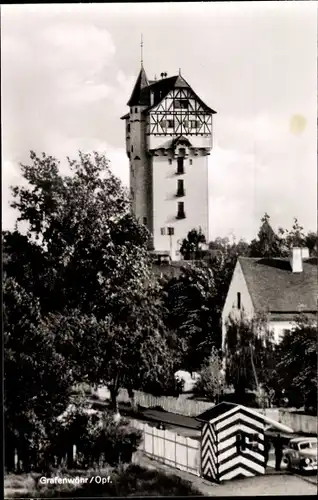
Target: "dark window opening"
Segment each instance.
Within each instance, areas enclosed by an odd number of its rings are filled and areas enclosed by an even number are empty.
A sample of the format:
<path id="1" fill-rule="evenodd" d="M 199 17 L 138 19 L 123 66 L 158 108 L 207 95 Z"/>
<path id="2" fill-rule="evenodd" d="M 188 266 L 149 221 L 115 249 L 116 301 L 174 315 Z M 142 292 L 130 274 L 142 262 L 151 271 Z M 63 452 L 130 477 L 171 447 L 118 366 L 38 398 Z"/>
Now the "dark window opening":
<path id="1" fill-rule="evenodd" d="M 241 309 L 241 293 L 239 292 L 237 292 L 237 308 L 240 309 Z"/>
<path id="2" fill-rule="evenodd" d="M 185 217 L 184 206 L 184 202 L 178 202 L 178 207 L 177 218 L 180 219 L 186 218 Z"/>
<path id="3" fill-rule="evenodd" d="M 161 235 L 165 235 L 165 229 L 163 226 L 160 230 Z"/>
<path id="4" fill-rule="evenodd" d="M 134 191 L 132 187 L 130 190 L 131 198 L 134 199 Z"/>
<path id="5" fill-rule="evenodd" d="M 127 124 L 127 131 L 129 134 L 130 130 L 130 124 Z"/>
<path id="6" fill-rule="evenodd" d="M 179 100 L 175 100 L 174 105 L 175 109 L 188 109 L 189 105 L 189 101 L 186 99 L 181 99 Z"/>
<path id="7" fill-rule="evenodd" d="M 173 236 L 174 234 L 174 227 L 168 227 L 168 234 L 169 236 Z"/>
<path id="8" fill-rule="evenodd" d="M 193 161 L 191 158 L 189 161 L 190 165 L 192 165 Z"/>
<path id="9" fill-rule="evenodd" d="M 138 112 L 138 108 L 135 108 L 135 112 L 137 113 Z"/>
<path id="10" fill-rule="evenodd" d="M 171 166 L 172 162 L 172 159 L 169 159 L 169 163 Z"/>
<path id="11" fill-rule="evenodd" d="M 190 123 L 190 127 L 193 128 L 199 128 L 199 124 L 198 120 L 191 120 Z"/>
<path id="12" fill-rule="evenodd" d="M 177 160 L 177 173 L 180 174 L 184 174 L 184 158 L 182 157 L 178 157 Z"/>
<path id="13" fill-rule="evenodd" d="M 174 120 L 167 120 L 167 128 L 173 128 L 174 126 Z"/>
<path id="14" fill-rule="evenodd" d="M 143 224 L 146 225 L 147 225 L 147 217 L 143 217 Z"/>
<path id="15" fill-rule="evenodd" d="M 184 188 L 184 181 L 182 180 L 178 180 L 177 189 L 177 196 L 183 196 L 185 195 Z"/>
<path id="16" fill-rule="evenodd" d="M 131 147 L 131 152 L 133 152 L 133 144 Z"/>

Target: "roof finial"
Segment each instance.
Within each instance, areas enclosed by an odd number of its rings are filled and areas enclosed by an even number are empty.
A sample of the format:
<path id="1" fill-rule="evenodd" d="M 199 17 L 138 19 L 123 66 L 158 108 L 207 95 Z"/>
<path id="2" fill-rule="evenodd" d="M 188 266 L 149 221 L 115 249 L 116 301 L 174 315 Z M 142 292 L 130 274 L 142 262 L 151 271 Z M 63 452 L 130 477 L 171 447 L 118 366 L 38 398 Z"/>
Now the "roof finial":
<path id="1" fill-rule="evenodd" d="M 143 67 L 143 36 L 141 32 L 141 41 L 140 45 L 141 49 L 141 67 Z"/>
<path id="2" fill-rule="evenodd" d="M 181 77 L 181 68 L 179 68 L 179 74 Z"/>

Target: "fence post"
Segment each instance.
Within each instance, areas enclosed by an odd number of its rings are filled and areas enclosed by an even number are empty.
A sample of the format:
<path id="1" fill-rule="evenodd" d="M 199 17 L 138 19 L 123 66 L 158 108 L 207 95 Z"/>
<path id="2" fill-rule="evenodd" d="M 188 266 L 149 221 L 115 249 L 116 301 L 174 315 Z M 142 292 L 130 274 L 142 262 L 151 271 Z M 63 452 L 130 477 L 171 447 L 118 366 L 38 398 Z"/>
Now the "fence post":
<path id="1" fill-rule="evenodd" d="M 175 468 L 178 468 L 176 467 L 177 465 L 177 456 L 176 452 L 177 446 L 177 434 L 174 434 L 175 438 Z"/>
<path id="2" fill-rule="evenodd" d="M 186 438 L 186 464 L 187 472 L 189 468 L 188 459 L 188 438 Z"/>

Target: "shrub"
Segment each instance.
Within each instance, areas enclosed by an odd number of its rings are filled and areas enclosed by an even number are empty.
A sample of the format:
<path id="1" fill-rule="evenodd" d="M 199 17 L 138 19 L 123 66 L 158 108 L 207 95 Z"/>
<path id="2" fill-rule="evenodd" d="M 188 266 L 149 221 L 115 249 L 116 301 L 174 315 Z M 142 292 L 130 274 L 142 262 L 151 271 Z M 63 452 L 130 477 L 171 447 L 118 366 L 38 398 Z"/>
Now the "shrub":
<path id="1" fill-rule="evenodd" d="M 174 474 L 167 473 L 159 470 L 145 468 L 138 465 L 130 465 L 126 468 L 109 471 L 101 470 L 98 475 L 103 478 L 110 477 L 110 481 L 103 484 L 98 484 L 94 481 L 90 482 L 91 478 L 96 475 L 93 473 L 89 473 L 84 477 L 88 477 L 88 482 L 82 486 L 73 486 L 66 484 L 59 486 L 39 486 L 35 489 L 26 493 L 19 493 L 19 498 L 46 498 L 109 497 L 155 496 L 169 497 L 180 496 L 200 496 L 201 492 L 192 485 L 190 481 L 187 481 Z M 62 477 L 70 477 L 74 474 L 68 473 Z M 75 476 L 81 476 L 77 472 Z"/>
<path id="2" fill-rule="evenodd" d="M 220 394 L 222 394 L 224 390 L 224 378 L 222 374 L 222 362 L 218 354 L 217 350 L 213 348 L 210 356 L 203 366 L 199 374 L 200 376 L 195 385 L 193 389 L 194 393 L 204 396 L 211 401 L 215 401 L 219 399 Z"/>

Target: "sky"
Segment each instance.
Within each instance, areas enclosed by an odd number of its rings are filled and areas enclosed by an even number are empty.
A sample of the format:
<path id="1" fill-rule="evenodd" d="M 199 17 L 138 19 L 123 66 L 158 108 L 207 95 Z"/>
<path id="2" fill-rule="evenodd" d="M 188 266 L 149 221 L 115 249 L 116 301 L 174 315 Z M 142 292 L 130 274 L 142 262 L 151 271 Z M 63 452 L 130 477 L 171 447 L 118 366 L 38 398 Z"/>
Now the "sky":
<path id="1" fill-rule="evenodd" d="M 210 238 L 229 236 L 249 240 L 256 236 L 263 213 L 269 213 L 274 231 L 280 227 L 291 228 L 295 216 L 306 231 L 317 229 L 317 3 L 304 1 L 282 2 L 159 3 L 1 5 L 1 39 L 2 175 L 2 229 L 13 229 L 17 214 L 9 205 L 11 199 L 10 185 L 21 184 L 20 162 L 28 163 L 30 150 L 43 151 L 62 160 L 67 156 L 76 157 L 78 151 L 103 151 L 111 161 L 112 169 L 129 186 L 129 165 L 125 150 L 124 121 L 119 118 L 128 111 L 127 103 L 140 69 L 140 38 L 142 32 L 144 66 L 149 79 L 165 71 L 170 76 L 178 74 L 180 67 L 182 75 L 204 102 L 218 113 L 214 116 L 213 149 L 209 158 L 209 182 Z"/>

